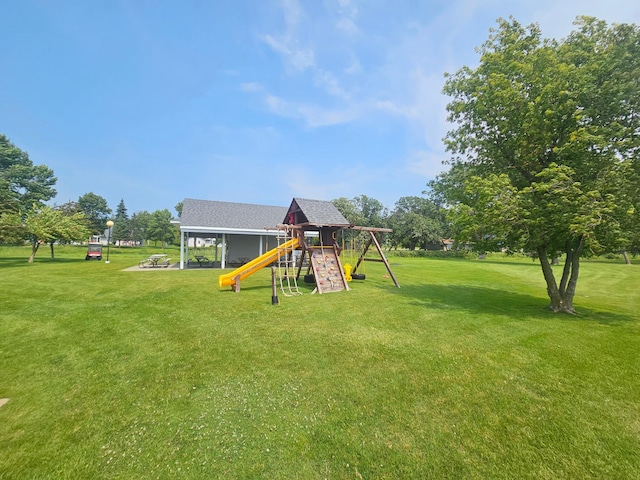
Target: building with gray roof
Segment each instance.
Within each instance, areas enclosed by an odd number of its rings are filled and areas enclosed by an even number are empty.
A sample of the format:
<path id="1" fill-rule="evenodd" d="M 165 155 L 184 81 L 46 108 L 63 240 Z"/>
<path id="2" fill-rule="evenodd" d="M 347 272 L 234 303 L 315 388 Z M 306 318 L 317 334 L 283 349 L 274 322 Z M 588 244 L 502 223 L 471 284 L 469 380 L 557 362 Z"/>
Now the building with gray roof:
<path id="1" fill-rule="evenodd" d="M 332 202 L 298 198 L 293 199 L 289 208 L 285 207 L 229 202 L 202 200 L 186 198 L 183 202 L 182 214 L 175 224 L 179 225 L 181 237 L 180 264 L 181 269 L 188 265 L 190 256 L 205 253 L 213 265 L 223 268 L 244 263 L 277 246 L 277 226 L 284 223 L 313 227 L 321 226 L 348 227 L 349 223 Z"/>

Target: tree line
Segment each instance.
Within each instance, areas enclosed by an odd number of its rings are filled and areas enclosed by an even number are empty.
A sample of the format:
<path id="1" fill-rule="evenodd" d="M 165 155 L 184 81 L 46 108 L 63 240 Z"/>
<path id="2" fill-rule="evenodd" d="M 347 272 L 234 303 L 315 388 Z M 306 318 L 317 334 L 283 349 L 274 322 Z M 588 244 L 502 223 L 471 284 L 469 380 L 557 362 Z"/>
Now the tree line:
<path id="1" fill-rule="evenodd" d="M 424 249 L 442 250 L 444 246 L 443 241 L 449 238 L 453 231 L 447 221 L 445 208 L 432 199 L 418 196 L 407 196 L 399 198 L 391 211 L 377 199 L 363 195 L 350 199 L 342 197 L 332 201 L 335 206 L 351 224 L 360 226 L 390 228 L 392 232 L 385 235 L 385 244 L 387 248 L 394 249 L 403 248 L 411 250 Z M 347 235 L 357 236 L 357 232 L 351 232 Z"/>
<path id="2" fill-rule="evenodd" d="M 107 221 L 112 220 L 114 225 L 110 234 L 114 243 L 129 241 L 141 244 L 151 241 L 165 245 L 174 241 L 178 235 L 177 230 L 170 222 L 173 218 L 169 210 L 165 209 L 152 212 L 136 212 L 129 218 L 123 199 L 118 205 L 114 217 L 106 199 L 92 192 L 80 196 L 77 201 L 70 201 L 61 205 L 46 205 L 56 194 L 55 185 L 57 181 L 53 171 L 45 165 L 35 165 L 26 152 L 17 147 L 4 135 L 0 133 L 0 242 L 6 244 L 31 244 L 31 252 L 28 261 L 32 262 L 41 245 L 48 244 L 53 258 L 55 244 L 74 241 L 85 242 L 96 236 L 102 236 L 107 229 Z"/>

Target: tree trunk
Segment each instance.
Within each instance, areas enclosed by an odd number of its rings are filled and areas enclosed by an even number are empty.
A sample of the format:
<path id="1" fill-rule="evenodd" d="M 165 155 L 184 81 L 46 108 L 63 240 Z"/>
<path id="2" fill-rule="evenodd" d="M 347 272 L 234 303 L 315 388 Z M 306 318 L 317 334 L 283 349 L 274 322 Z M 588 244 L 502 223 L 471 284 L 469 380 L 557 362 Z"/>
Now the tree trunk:
<path id="1" fill-rule="evenodd" d="M 625 264 L 630 265 L 631 265 L 631 261 L 628 253 L 626 250 L 622 252 L 624 260 L 625 260 Z"/>
<path id="2" fill-rule="evenodd" d="M 38 240 L 34 240 L 32 243 L 32 251 L 30 256 L 28 260 L 28 263 L 33 263 L 34 259 L 39 247 L 39 242 Z"/>
<path id="3" fill-rule="evenodd" d="M 54 241 L 50 242 L 51 259 L 55 259 L 54 250 Z"/>
<path id="4" fill-rule="evenodd" d="M 573 300 L 575 295 L 579 271 L 579 261 L 584 245 L 584 240 L 581 236 L 573 245 L 568 242 L 566 248 L 566 258 L 559 287 L 556 281 L 550 261 L 544 246 L 538 248 L 537 251 L 547 286 L 547 292 L 551 302 L 549 308 L 555 312 L 562 312 L 574 314 Z"/>
<path id="5" fill-rule="evenodd" d="M 551 302 L 549 308 L 556 312 L 562 310 L 562 301 L 552 267 L 547 254 L 545 247 L 539 247 L 537 251 L 543 273 L 547 287 L 547 292 Z"/>

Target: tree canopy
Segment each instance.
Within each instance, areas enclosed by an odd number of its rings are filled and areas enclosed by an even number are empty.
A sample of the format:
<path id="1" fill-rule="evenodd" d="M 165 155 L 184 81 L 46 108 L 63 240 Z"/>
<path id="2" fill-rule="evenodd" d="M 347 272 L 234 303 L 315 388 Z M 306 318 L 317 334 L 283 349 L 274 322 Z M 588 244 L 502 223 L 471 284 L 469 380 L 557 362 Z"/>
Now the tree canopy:
<path id="1" fill-rule="evenodd" d="M 84 214 L 86 218 L 92 234 L 101 234 L 105 231 L 107 222 L 112 211 L 108 206 L 106 199 L 91 192 L 90 192 L 80 196 L 77 203 L 79 208 Z"/>
<path id="2" fill-rule="evenodd" d="M 40 205 L 56 196 L 56 190 L 53 188 L 57 180 L 52 171 L 45 165 L 34 165 L 26 152 L 12 144 L 5 135 L 0 134 L 0 211 L 15 210 L 27 211 L 35 205 Z"/>
<path id="3" fill-rule="evenodd" d="M 50 242 L 57 240 L 70 241 L 79 241 L 86 240 L 91 232 L 86 226 L 86 220 L 82 212 L 70 212 L 62 208 L 55 208 L 48 206 L 35 206 L 24 214 L 17 212 L 5 214 L 0 220 L 6 227 L 19 230 L 21 235 L 27 238 L 32 248 L 28 262 L 32 263 L 41 243 Z"/>
<path id="4" fill-rule="evenodd" d="M 452 154 L 451 169 L 430 184 L 434 195 L 446 201 L 451 209 L 450 219 L 457 227 L 457 240 L 472 242 L 480 250 L 498 246 L 523 249 L 536 254 L 541 264 L 553 311 L 572 312 L 580 258 L 587 252 L 598 252 L 629 247 L 637 237 L 638 215 L 637 205 L 638 153 L 640 137 L 640 30 L 634 25 L 609 25 L 593 18 L 583 17 L 575 22 L 578 28 L 562 41 L 542 39 L 538 25 L 524 27 L 515 20 L 501 20 L 481 48 L 478 68 L 463 67 L 456 73 L 447 75 L 444 92 L 452 98 L 447 107 L 450 121 L 455 125 L 445 138 L 447 148 Z M 563 253 L 566 258 L 559 283 L 548 259 Z"/>
<path id="5" fill-rule="evenodd" d="M 395 207 L 388 219 L 387 224 L 393 231 L 390 235 L 390 240 L 393 247 L 401 246 L 413 250 L 417 248 L 426 249 L 431 245 L 435 245 L 439 248 L 446 231 L 443 211 L 432 201 L 423 197 L 413 196 L 402 197 L 396 202 Z"/>
<path id="6" fill-rule="evenodd" d="M 148 236 L 150 240 L 162 242 L 163 248 L 168 243 L 170 243 L 174 241 L 176 234 L 176 229 L 170 222 L 172 218 L 170 211 L 166 209 L 154 211 L 150 216 L 148 226 Z"/>
<path id="7" fill-rule="evenodd" d="M 33 208 L 37 208 L 56 195 L 56 190 L 53 188 L 57 180 L 52 171 L 45 165 L 34 165 L 26 152 L 17 147 L 4 135 L 0 134 L 0 219 L 3 215 L 20 212 L 25 213 Z M 11 221 L 0 222 L 0 241 L 14 241 L 21 236 Z"/>

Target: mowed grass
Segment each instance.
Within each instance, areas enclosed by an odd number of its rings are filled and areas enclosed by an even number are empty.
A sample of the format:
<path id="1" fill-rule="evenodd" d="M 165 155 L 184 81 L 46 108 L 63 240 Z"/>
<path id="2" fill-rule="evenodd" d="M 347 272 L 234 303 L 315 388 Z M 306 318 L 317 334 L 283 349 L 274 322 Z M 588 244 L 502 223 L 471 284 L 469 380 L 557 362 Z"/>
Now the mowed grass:
<path id="1" fill-rule="evenodd" d="M 396 290 L 381 264 L 366 264 L 367 281 L 351 282 L 352 291 L 314 296 L 306 284 L 300 297 L 282 297 L 278 306 L 271 305 L 270 271 L 265 269 L 244 282 L 240 293 L 217 289 L 218 269 L 126 271 L 153 250 L 111 249 L 111 263 L 85 262 L 82 248 L 63 247 L 52 261 L 43 249 L 32 266 L 26 263 L 27 249 L 0 249 L 0 396 L 11 400 L 0 408 L 0 478 L 50 479 L 222 478 L 321 479 L 474 478 L 481 479 L 640 478 L 640 268 L 635 264 L 584 262 L 575 303 L 579 316 L 550 314 L 540 267 L 529 259 L 458 260 L 390 258 L 401 288 Z"/>

